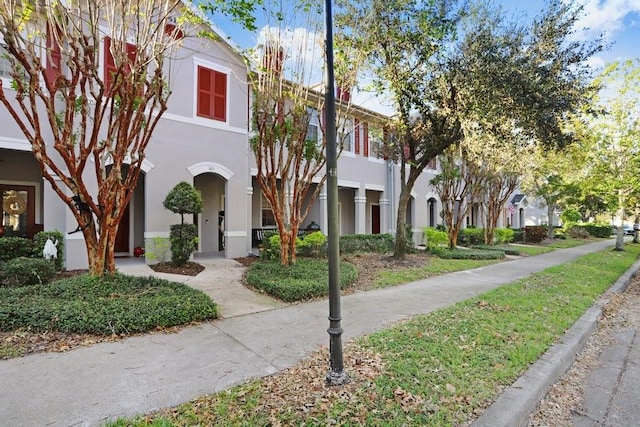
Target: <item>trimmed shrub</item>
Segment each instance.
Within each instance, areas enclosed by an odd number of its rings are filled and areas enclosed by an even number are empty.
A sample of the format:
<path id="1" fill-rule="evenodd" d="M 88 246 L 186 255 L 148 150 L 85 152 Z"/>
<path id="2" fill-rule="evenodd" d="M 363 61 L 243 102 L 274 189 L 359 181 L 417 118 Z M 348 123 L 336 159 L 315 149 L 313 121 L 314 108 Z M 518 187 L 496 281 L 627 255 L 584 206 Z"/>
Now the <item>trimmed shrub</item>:
<path id="1" fill-rule="evenodd" d="M 429 250 L 442 246 L 448 246 L 448 234 L 444 231 L 440 231 L 434 228 L 430 227 L 424 227 L 423 230 L 423 234 L 424 244 Z"/>
<path id="2" fill-rule="evenodd" d="M 0 282 L 8 286 L 14 287 L 19 286 L 29 286 L 47 283 L 55 276 L 56 268 L 53 261 L 42 258 L 31 258 L 22 256 L 11 260 L 0 263 Z"/>
<path id="3" fill-rule="evenodd" d="M 302 256 L 311 257 L 322 257 L 326 255 L 327 245 L 327 238 L 321 231 L 317 231 L 303 236 L 301 240 L 296 244 L 296 248 L 298 255 Z"/>
<path id="4" fill-rule="evenodd" d="M 498 250 L 487 250 L 465 249 L 448 249 L 438 248 L 431 252 L 440 258 L 447 259 L 477 260 L 494 260 L 503 259 L 505 255 L 504 251 Z"/>
<path id="5" fill-rule="evenodd" d="M 511 255 L 518 256 L 522 254 L 517 247 L 508 245 L 507 243 L 502 245 L 475 245 L 470 248 L 476 250 L 500 251 L 507 255 Z"/>
<path id="6" fill-rule="evenodd" d="M 141 277 L 127 276 L 116 273 L 99 278 L 88 275 L 82 275 L 53 282 L 43 287 L 0 288 L 0 299 L 3 303 L 0 307 L 0 331 L 12 331 L 22 328 L 28 328 L 36 332 L 57 331 L 68 333 L 89 333 L 105 335 L 118 334 L 131 334 L 153 330 L 159 327 L 167 327 L 216 318 L 217 308 L 214 302 L 204 293 L 181 284 L 152 277 Z"/>
<path id="7" fill-rule="evenodd" d="M 458 236 L 458 243 L 465 245 L 475 245 L 484 243 L 484 228 L 466 227 L 468 228 L 461 229 Z"/>
<path id="8" fill-rule="evenodd" d="M 325 260 L 301 259 L 292 266 L 283 266 L 277 261 L 254 262 L 250 267 L 246 277 L 247 283 L 254 287 L 263 291 L 272 296 L 287 302 L 301 301 L 328 295 L 328 265 Z M 355 281 L 357 277 L 357 269 L 353 265 L 346 262 L 340 262 L 340 288 L 344 289 Z"/>
<path id="9" fill-rule="evenodd" d="M 57 271 L 63 270 L 64 266 L 64 237 L 62 232 L 58 230 L 51 231 L 43 231 L 36 234 L 33 239 L 34 244 L 33 249 L 35 258 L 43 258 L 43 252 L 47 239 L 51 239 L 55 243 L 57 242 L 56 246 L 57 250 L 57 257 L 53 260 Z"/>
<path id="10" fill-rule="evenodd" d="M 524 232 L 524 240 L 529 243 L 539 243 L 543 241 L 547 236 L 547 227 L 541 226 L 527 226 L 523 228 Z"/>
<path id="11" fill-rule="evenodd" d="M 520 243 L 524 242 L 524 233 L 522 229 L 513 229 L 513 242 L 516 242 Z"/>
<path id="12" fill-rule="evenodd" d="M 406 224 L 405 228 L 406 236 L 406 252 L 409 253 L 415 253 L 416 250 L 413 235 L 413 228 L 411 224 Z"/>
<path id="13" fill-rule="evenodd" d="M 602 238 L 606 238 L 610 237 L 612 228 L 609 224 L 588 223 L 586 224 L 580 224 L 579 226 L 584 228 L 592 237 Z"/>
<path id="14" fill-rule="evenodd" d="M 574 225 L 567 230 L 567 234 L 571 237 L 573 238 L 584 239 L 591 237 L 590 233 L 589 233 L 585 227 L 578 225 Z"/>
<path id="15" fill-rule="evenodd" d="M 0 239 L 0 261 L 7 261 L 19 257 L 32 257 L 34 253 L 34 243 L 28 239 L 20 237 L 4 237 Z"/>
<path id="16" fill-rule="evenodd" d="M 514 234 L 515 236 L 514 230 L 513 230 L 509 228 L 499 228 L 495 229 L 495 243 L 498 244 L 503 244 L 510 243 L 514 241 Z"/>
<path id="17" fill-rule="evenodd" d="M 394 248 L 394 238 L 389 234 L 355 234 L 353 235 L 344 235 L 340 236 L 340 250 L 341 254 L 346 254 L 363 252 L 382 253 L 392 252 Z"/>
<path id="18" fill-rule="evenodd" d="M 170 226 L 170 236 L 172 256 L 171 255 L 172 264 L 177 265 L 175 266 L 183 265 L 188 261 L 192 253 L 197 249 L 198 237 L 197 225 L 187 223 L 185 224 L 175 224 Z"/>

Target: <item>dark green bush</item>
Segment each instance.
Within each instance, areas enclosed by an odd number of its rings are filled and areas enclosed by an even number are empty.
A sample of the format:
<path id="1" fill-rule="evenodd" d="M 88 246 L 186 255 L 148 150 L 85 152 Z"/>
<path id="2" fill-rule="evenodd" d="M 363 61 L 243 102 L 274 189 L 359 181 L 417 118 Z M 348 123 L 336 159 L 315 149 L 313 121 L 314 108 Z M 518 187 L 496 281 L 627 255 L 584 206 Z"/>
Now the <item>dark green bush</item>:
<path id="1" fill-rule="evenodd" d="M 8 286 L 28 286 L 47 283 L 55 276 L 56 268 L 53 261 L 42 258 L 30 258 L 22 256 L 11 260 L 0 263 L 0 282 Z"/>
<path id="2" fill-rule="evenodd" d="M 458 243 L 465 245 L 476 245 L 484 243 L 484 228 L 466 227 L 468 228 L 461 229 L 458 236 Z"/>
<path id="3" fill-rule="evenodd" d="M 524 242 L 524 233 L 522 229 L 513 229 L 513 242 L 516 242 L 520 243 Z"/>
<path id="4" fill-rule="evenodd" d="M 34 253 L 34 257 L 43 257 L 43 249 L 48 238 L 51 238 L 54 243 L 57 242 L 56 249 L 57 247 L 57 257 L 54 261 L 57 270 L 60 271 L 64 268 L 64 236 L 58 229 L 53 231 L 43 231 L 36 234 L 33 239 L 34 243 L 33 249 Z"/>
<path id="5" fill-rule="evenodd" d="M 394 248 L 394 240 L 392 235 L 388 234 L 355 234 L 351 235 L 344 235 L 340 236 L 340 250 L 342 254 L 359 253 L 363 252 L 382 253 L 392 252 Z"/>
<path id="6" fill-rule="evenodd" d="M 148 331 L 161 327 L 167 327 L 216 318 L 217 314 L 217 307 L 206 294 L 185 285 L 151 277 L 137 277 L 114 274 L 100 278 L 83 275 L 53 282 L 43 287 L 37 286 L 0 289 L 0 331 L 12 331 L 22 328 L 28 328 L 36 332 L 57 331 L 68 333 L 119 334 L 130 334 Z"/>
<path id="7" fill-rule="evenodd" d="M 529 243 L 539 243 L 543 241 L 547 236 L 547 227 L 543 226 L 527 226 L 523 229 L 524 231 L 524 240 Z"/>
<path id="8" fill-rule="evenodd" d="M 0 261 L 5 261 L 20 257 L 32 257 L 34 253 L 34 243 L 28 239 L 20 237 L 2 237 L 0 240 Z"/>
<path id="9" fill-rule="evenodd" d="M 177 224 L 171 225 L 170 237 L 172 256 L 172 264 L 179 266 L 180 265 L 184 265 L 189 259 L 192 253 L 197 249 L 198 237 L 198 232 L 196 224 Z"/>
<path id="10" fill-rule="evenodd" d="M 610 237 L 612 228 L 609 224 L 605 224 L 587 223 L 589 224 L 584 224 L 578 225 L 583 228 L 593 237 L 602 238 L 606 238 Z"/>
<path id="11" fill-rule="evenodd" d="M 272 296 L 287 302 L 301 301 L 328 295 L 328 264 L 325 260 L 305 259 L 299 259 L 294 265 L 287 267 L 282 265 L 277 261 L 262 261 L 253 263 L 247 272 L 246 281 L 252 286 L 263 291 Z M 340 262 L 340 286 L 343 290 L 357 279 L 357 270 L 351 263 Z"/>
<path id="12" fill-rule="evenodd" d="M 503 259 L 505 255 L 504 251 L 498 250 L 487 250 L 465 249 L 448 249 L 438 248 L 430 252 L 442 259 L 454 259 L 477 260 L 492 260 Z"/>
<path id="13" fill-rule="evenodd" d="M 470 248 L 476 250 L 480 250 L 499 251 L 504 252 L 504 254 L 517 256 L 522 255 L 516 246 L 511 246 L 507 244 L 502 245 L 475 245 Z"/>
<path id="14" fill-rule="evenodd" d="M 406 252 L 409 253 L 413 253 L 416 251 L 415 244 L 413 236 L 413 228 L 411 224 L 406 224 L 405 228 L 406 236 Z"/>

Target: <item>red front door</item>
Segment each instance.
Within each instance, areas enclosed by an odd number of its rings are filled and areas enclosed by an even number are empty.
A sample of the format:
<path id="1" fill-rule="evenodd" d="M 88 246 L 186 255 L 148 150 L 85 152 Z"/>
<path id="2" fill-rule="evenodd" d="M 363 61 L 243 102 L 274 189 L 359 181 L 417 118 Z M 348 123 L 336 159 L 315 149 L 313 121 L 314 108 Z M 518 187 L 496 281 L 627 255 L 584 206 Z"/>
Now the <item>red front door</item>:
<path id="1" fill-rule="evenodd" d="M 114 247 L 114 252 L 117 254 L 129 254 L 129 232 L 130 216 L 129 203 L 126 207 L 119 225 Z"/>
<path id="2" fill-rule="evenodd" d="M 371 228 L 372 226 L 371 233 L 374 234 L 380 234 L 381 229 L 380 224 L 380 205 L 371 205 Z"/>

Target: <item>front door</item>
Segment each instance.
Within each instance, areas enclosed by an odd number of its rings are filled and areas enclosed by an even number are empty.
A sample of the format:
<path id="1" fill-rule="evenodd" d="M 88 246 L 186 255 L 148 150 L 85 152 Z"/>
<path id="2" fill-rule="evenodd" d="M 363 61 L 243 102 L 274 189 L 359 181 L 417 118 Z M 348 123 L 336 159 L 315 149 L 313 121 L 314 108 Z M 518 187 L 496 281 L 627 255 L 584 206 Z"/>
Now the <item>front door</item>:
<path id="1" fill-rule="evenodd" d="M 24 237 L 29 238 L 33 237 L 36 231 L 35 222 L 35 186 L 27 186 L 4 184 L 0 184 L 0 192 L 2 195 L 2 225 L 4 229 L 4 236 Z"/>
<path id="2" fill-rule="evenodd" d="M 374 234 L 380 234 L 380 205 L 371 205 L 371 228 L 372 226 L 371 233 Z"/>
<path id="3" fill-rule="evenodd" d="M 119 225 L 114 246 L 114 252 L 119 255 L 129 255 L 129 244 L 130 206 L 130 202 L 126 207 Z"/>

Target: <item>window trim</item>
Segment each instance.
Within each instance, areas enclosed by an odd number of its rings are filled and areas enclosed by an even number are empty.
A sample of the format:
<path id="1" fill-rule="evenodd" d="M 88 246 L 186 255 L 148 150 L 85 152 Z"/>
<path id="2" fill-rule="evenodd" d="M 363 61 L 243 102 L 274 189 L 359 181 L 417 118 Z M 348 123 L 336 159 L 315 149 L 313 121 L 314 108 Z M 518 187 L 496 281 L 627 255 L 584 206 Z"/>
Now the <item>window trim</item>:
<path id="1" fill-rule="evenodd" d="M 269 202 L 263 192 L 261 192 L 260 195 L 260 227 L 263 228 L 277 228 L 277 223 L 275 220 L 275 215 L 273 212 L 273 208 L 271 207 Z M 264 225 L 264 219 L 263 212 L 265 209 L 269 210 L 272 212 L 272 216 L 274 219 L 274 224 L 272 225 Z M 265 205 L 264 207 L 265 201 L 268 206 L 266 208 Z"/>

